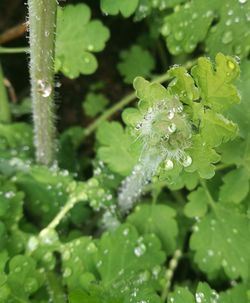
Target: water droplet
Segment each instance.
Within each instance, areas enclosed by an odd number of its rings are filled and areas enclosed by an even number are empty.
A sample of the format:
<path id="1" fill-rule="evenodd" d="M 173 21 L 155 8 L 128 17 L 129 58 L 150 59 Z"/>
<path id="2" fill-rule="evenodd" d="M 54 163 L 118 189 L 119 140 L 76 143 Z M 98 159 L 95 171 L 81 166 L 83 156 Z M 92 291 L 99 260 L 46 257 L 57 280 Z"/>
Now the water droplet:
<path id="1" fill-rule="evenodd" d="M 45 80 L 39 79 L 37 82 L 37 90 L 42 96 L 42 97 L 46 98 L 50 96 L 52 92 L 52 87 L 49 82 L 48 82 Z"/>
<path id="2" fill-rule="evenodd" d="M 197 303 L 201 303 L 202 302 L 204 298 L 204 294 L 200 292 L 195 294 L 196 301 Z"/>
<path id="3" fill-rule="evenodd" d="M 213 15 L 213 11 L 210 10 L 206 12 L 206 17 L 208 18 L 212 16 Z"/>
<path id="4" fill-rule="evenodd" d="M 136 125 L 135 129 L 137 130 L 141 129 L 142 125 L 142 122 L 140 122 Z"/>
<path id="5" fill-rule="evenodd" d="M 170 133 L 174 133 L 176 130 L 176 126 L 173 122 L 172 124 L 168 126 L 168 130 Z"/>
<path id="6" fill-rule="evenodd" d="M 127 236 L 129 232 L 129 229 L 127 227 L 125 230 L 124 228 L 123 235 L 126 236 Z"/>
<path id="7" fill-rule="evenodd" d="M 63 260 L 69 260 L 71 256 L 71 254 L 69 250 L 65 250 L 62 255 Z"/>
<path id="8" fill-rule="evenodd" d="M 176 32 L 174 36 L 177 41 L 181 41 L 183 39 L 183 35 L 184 36 L 182 31 L 177 31 L 179 32 Z"/>
<path id="9" fill-rule="evenodd" d="M 38 248 L 39 243 L 38 239 L 34 236 L 32 236 L 29 240 L 27 246 L 29 251 L 33 251 L 36 250 L 37 246 Z"/>
<path id="10" fill-rule="evenodd" d="M 13 270 L 16 272 L 20 272 L 21 271 L 21 267 L 17 267 Z"/>
<path id="11" fill-rule="evenodd" d="M 166 160 L 165 161 L 165 169 L 168 170 L 172 170 L 174 166 L 174 164 L 172 160 L 168 159 Z"/>
<path id="12" fill-rule="evenodd" d="M 224 258 L 222 261 L 222 266 L 225 267 L 226 267 L 228 263 L 227 262 Z"/>
<path id="13" fill-rule="evenodd" d="M 242 51 L 242 49 L 240 45 L 237 45 L 237 47 L 236 45 L 234 49 L 235 53 L 235 54 L 240 55 Z"/>
<path id="14" fill-rule="evenodd" d="M 171 30 L 170 24 L 166 23 L 165 23 L 162 28 L 161 31 L 162 35 L 164 36 L 168 36 L 170 34 Z"/>
<path id="15" fill-rule="evenodd" d="M 236 69 L 235 68 L 235 66 L 234 62 L 233 62 L 229 60 L 227 63 L 228 68 L 232 70 Z"/>
<path id="16" fill-rule="evenodd" d="M 226 31 L 228 32 L 225 32 L 222 38 L 222 43 L 227 44 L 231 42 L 232 42 L 233 38 L 232 33 L 231 31 Z"/>
<path id="17" fill-rule="evenodd" d="M 63 277 L 67 278 L 67 277 L 71 276 L 72 272 L 73 271 L 69 268 L 65 268 L 64 272 L 63 273 Z"/>
<path id="18" fill-rule="evenodd" d="M 188 155 L 186 156 L 182 159 L 182 165 L 185 167 L 187 167 L 191 165 L 192 163 L 192 158 Z"/>
<path id="19" fill-rule="evenodd" d="M 142 256 L 146 251 L 146 246 L 142 243 L 134 249 L 134 254 L 138 257 Z"/>
<path id="20" fill-rule="evenodd" d="M 208 256 L 214 256 L 214 251 L 212 250 L 208 250 Z"/>
<path id="21" fill-rule="evenodd" d="M 174 114 L 175 115 L 173 110 L 169 110 L 169 111 L 167 116 L 169 120 L 172 120 L 174 118 Z"/>
<path id="22" fill-rule="evenodd" d="M 94 50 L 94 46 L 91 44 L 90 43 L 87 47 L 87 48 L 89 51 L 93 51 Z"/>

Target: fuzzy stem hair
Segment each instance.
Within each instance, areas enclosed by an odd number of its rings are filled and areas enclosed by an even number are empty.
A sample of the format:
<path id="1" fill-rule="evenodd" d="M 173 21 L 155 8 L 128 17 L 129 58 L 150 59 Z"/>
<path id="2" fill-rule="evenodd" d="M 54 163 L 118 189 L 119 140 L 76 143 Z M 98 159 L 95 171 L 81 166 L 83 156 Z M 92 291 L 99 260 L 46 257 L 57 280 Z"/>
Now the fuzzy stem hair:
<path id="1" fill-rule="evenodd" d="M 36 150 L 36 159 L 39 164 L 50 165 L 53 161 L 55 157 L 56 146 L 55 142 L 54 109 L 54 63 L 55 41 L 56 16 L 57 6 L 56 0 L 28 0 L 29 18 L 29 30 L 30 52 L 30 72 L 31 84 L 32 106 L 34 129 L 34 142 Z"/>

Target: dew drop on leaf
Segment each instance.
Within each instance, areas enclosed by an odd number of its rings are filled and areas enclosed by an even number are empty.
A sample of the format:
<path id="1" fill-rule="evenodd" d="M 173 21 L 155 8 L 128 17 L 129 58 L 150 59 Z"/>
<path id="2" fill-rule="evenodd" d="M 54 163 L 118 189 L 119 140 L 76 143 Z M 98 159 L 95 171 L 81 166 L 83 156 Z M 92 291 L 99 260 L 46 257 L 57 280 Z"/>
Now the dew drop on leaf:
<path id="1" fill-rule="evenodd" d="M 64 272 L 63 273 L 63 277 L 67 278 L 67 277 L 71 276 L 72 272 L 73 271 L 69 268 L 65 268 Z"/>
<path id="2" fill-rule="evenodd" d="M 165 162 L 165 169 L 168 170 L 172 170 L 174 166 L 173 161 L 169 159 L 168 158 Z"/>
<path id="3" fill-rule="evenodd" d="M 168 130 L 170 133 L 174 133 L 176 130 L 176 126 L 173 122 L 168 128 Z"/>
<path id="4" fill-rule="evenodd" d="M 186 167 L 190 166 L 192 163 L 192 158 L 189 156 L 188 156 L 184 157 L 184 159 L 182 161 L 183 166 Z"/>
<path id="5" fill-rule="evenodd" d="M 227 44 L 231 42 L 232 42 L 233 38 L 232 32 L 230 31 L 226 31 L 228 32 L 225 32 L 222 38 L 222 43 Z"/>
<path id="6" fill-rule="evenodd" d="M 146 246 L 142 243 L 134 249 L 134 254 L 138 257 L 142 256 L 146 251 Z"/>
<path id="7" fill-rule="evenodd" d="M 170 34 L 171 30 L 170 25 L 167 23 L 165 23 L 161 30 L 162 35 L 166 36 Z"/>

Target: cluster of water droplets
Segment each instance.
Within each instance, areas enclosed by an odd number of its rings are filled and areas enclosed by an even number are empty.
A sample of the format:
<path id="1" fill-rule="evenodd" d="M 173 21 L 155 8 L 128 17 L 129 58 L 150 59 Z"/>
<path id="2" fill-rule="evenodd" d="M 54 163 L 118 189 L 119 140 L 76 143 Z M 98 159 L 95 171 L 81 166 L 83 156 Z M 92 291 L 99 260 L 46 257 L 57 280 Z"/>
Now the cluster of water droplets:
<path id="1" fill-rule="evenodd" d="M 164 21 L 161 32 L 164 37 L 171 35 L 171 39 L 168 40 L 168 46 L 171 52 L 176 55 L 182 53 L 183 51 L 188 53 L 192 52 L 200 41 L 198 36 L 196 36 L 191 32 L 196 32 L 195 28 L 200 25 L 201 18 L 203 19 L 204 35 L 214 19 L 215 21 L 217 17 L 217 11 L 221 8 L 220 17 L 220 21 L 214 25 L 211 26 L 210 30 L 210 34 L 208 37 L 208 45 L 212 45 L 220 43 L 226 45 L 233 44 L 234 53 L 238 55 L 248 54 L 250 50 L 250 46 L 240 40 L 238 33 L 236 36 L 236 25 L 237 27 L 237 34 L 240 30 L 240 35 L 246 39 L 250 37 L 250 32 L 246 24 L 250 22 L 250 11 L 248 5 L 248 0 L 236 0 L 234 6 L 230 2 L 225 4 L 225 9 L 221 7 L 219 8 L 217 4 L 211 4 L 207 10 L 205 6 L 199 6 L 199 3 L 197 3 L 196 11 L 189 1 L 181 7 L 177 5 L 174 10 L 175 13 L 182 11 L 183 18 L 179 20 L 179 17 L 176 13 L 175 18 L 171 16 L 167 16 Z M 246 28 L 246 31 L 241 31 L 240 28 Z M 206 50 L 209 51 L 208 47 Z"/>
<path id="2" fill-rule="evenodd" d="M 164 161 L 165 169 L 171 171 L 174 167 L 174 163 L 177 162 L 184 167 L 189 167 L 192 163 L 192 159 L 185 151 L 190 145 L 191 131 L 191 127 L 183 110 L 184 109 L 182 104 L 176 96 L 168 100 L 161 100 L 147 110 L 142 120 L 137 123 L 135 127 L 135 135 L 142 143 L 142 150 L 139 162 L 134 168 L 131 175 L 122 182 L 121 190 L 118 197 L 118 203 L 122 212 L 126 212 L 130 210 L 135 202 L 140 196 L 144 187 L 151 179 L 155 175 L 160 164 Z"/>

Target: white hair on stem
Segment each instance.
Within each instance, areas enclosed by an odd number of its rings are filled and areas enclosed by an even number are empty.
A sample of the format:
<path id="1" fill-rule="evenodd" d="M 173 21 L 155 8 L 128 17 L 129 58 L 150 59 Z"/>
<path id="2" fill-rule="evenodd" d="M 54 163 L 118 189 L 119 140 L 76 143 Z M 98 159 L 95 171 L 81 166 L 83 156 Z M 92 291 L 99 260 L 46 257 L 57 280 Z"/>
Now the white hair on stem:
<path id="1" fill-rule="evenodd" d="M 122 214 L 126 213 L 132 208 L 134 204 L 141 194 L 145 186 L 151 179 L 155 175 L 158 168 L 164 157 L 162 155 L 154 153 L 147 153 L 142 156 L 140 162 L 134 168 L 131 175 L 126 178 L 122 183 L 122 187 L 118 196 L 118 204 Z"/>

